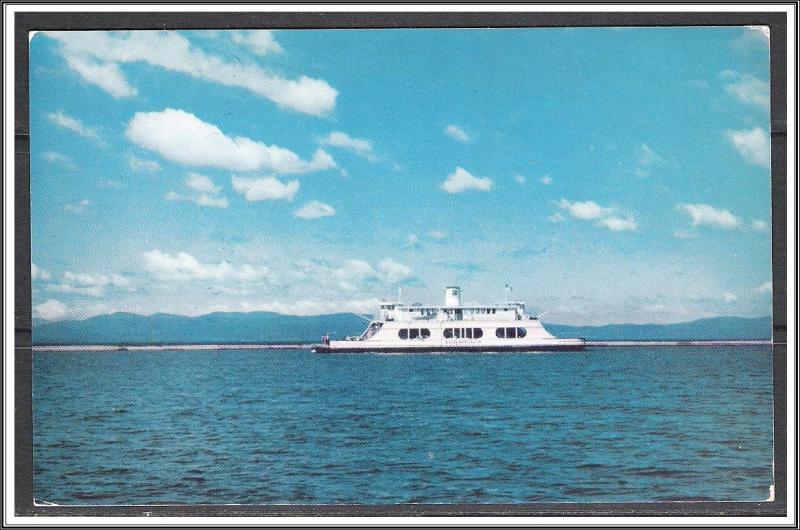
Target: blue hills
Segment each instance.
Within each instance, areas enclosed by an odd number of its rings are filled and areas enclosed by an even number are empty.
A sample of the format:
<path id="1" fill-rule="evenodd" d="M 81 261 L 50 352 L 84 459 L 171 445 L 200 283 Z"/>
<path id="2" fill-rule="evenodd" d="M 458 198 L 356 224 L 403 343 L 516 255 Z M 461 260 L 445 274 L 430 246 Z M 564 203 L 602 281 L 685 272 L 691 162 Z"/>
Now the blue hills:
<path id="1" fill-rule="evenodd" d="M 131 313 L 118 312 L 89 318 L 82 320 L 68 320 L 48 322 L 39 320 L 33 322 L 33 344 L 152 344 L 279 343 L 315 343 L 326 333 L 335 338 L 360 334 L 366 326 L 364 318 L 351 313 L 340 313 L 312 316 L 295 316 L 269 312 L 219 312 L 193 317 L 162 313 L 145 316 Z M 618 324 L 599 326 L 573 326 L 544 323 L 548 330 L 560 337 L 580 337 L 590 340 L 769 340 L 772 336 L 772 321 L 770 317 L 747 318 L 739 317 L 716 317 L 675 324 Z"/>

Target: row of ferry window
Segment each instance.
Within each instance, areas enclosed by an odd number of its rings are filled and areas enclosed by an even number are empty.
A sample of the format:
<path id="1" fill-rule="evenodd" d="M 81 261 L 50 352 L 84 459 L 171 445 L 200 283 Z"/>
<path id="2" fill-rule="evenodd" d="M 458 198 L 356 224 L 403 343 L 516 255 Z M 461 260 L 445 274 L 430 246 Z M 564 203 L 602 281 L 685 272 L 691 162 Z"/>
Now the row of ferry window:
<path id="1" fill-rule="evenodd" d="M 443 331 L 444 338 L 459 338 L 478 339 L 483 337 L 483 330 L 480 328 L 445 328 Z M 429 328 L 411 328 L 409 329 L 401 329 L 398 333 L 399 338 L 404 340 L 408 339 L 429 338 L 431 334 Z M 516 327 L 496 328 L 496 336 L 499 338 L 524 338 L 527 333 L 526 328 Z"/>

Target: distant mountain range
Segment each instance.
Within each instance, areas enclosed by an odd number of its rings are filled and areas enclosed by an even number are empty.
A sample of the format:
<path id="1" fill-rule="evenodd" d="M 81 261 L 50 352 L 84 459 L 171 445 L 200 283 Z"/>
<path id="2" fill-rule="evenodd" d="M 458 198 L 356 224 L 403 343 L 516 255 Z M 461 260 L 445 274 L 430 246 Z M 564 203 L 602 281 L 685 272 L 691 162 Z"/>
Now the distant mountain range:
<path id="1" fill-rule="evenodd" d="M 119 312 L 80 320 L 67 320 L 50 322 L 38 320 L 33 322 L 33 344 L 124 344 L 307 343 L 318 342 L 323 335 L 328 334 L 335 338 L 360 334 L 366 326 L 364 318 L 349 312 L 315 316 L 293 316 L 270 312 L 226 313 L 220 312 L 194 317 L 160 313 L 148 316 Z M 772 336 L 772 322 L 770 317 L 749 318 L 735 317 L 717 317 L 676 324 L 618 324 L 599 326 L 573 326 L 544 323 L 548 330 L 560 337 L 580 337 L 590 340 L 769 340 Z"/>

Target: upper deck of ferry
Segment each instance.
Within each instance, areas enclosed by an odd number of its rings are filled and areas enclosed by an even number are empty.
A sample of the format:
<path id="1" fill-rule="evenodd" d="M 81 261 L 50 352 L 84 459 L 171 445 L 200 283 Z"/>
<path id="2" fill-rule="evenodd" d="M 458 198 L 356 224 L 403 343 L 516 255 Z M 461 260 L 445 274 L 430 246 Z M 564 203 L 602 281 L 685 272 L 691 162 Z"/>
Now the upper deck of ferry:
<path id="1" fill-rule="evenodd" d="M 525 313 L 525 303 L 520 301 L 506 302 L 495 304 L 477 304 L 461 305 L 459 287 L 448 287 L 445 292 L 445 305 L 404 304 L 400 302 L 381 302 L 377 320 L 386 322 L 420 320 L 450 321 L 475 320 L 485 321 L 536 320 L 536 317 L 531 317 Z"/>

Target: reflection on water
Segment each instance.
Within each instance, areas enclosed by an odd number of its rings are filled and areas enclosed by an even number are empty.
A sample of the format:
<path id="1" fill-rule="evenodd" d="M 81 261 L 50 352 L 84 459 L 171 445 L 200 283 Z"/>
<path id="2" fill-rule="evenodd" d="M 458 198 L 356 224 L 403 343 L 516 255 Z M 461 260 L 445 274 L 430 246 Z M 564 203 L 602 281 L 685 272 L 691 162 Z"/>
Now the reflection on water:
<path id="1" fill-rule="evenodd" d="M 598 349 L 580 353 L 476 355 L 317 355 L 298 350 L 275 350 L 34 353 L 34 487 L 37 500 L 67 504 L 239 503 L 448 503 L 649 501 L 699 499 L 728 500 L 765 500 L 772 480 L 772 388 L 771 347 L 708 347 L 702 348 L 630 347 Z"/>

